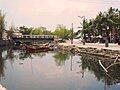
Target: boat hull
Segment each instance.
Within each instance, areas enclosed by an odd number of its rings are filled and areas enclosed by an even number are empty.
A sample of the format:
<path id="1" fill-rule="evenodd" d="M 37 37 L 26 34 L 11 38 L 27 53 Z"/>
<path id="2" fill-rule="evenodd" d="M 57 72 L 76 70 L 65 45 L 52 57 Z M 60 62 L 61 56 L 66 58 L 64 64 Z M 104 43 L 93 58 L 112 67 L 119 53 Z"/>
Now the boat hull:
<path id="1" fill-rule="evenodd" d="M 49 47 L 40 47 L 30 46 L 26 46 L 26 51 L 29 52 L 46 52 L 50 50 Z"/>

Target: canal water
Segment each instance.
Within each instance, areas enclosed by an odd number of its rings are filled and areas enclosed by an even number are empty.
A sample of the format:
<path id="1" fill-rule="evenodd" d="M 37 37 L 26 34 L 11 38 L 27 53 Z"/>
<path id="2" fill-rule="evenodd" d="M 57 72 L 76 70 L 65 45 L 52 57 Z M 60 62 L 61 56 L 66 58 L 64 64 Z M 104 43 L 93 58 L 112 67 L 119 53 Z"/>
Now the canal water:
<path id="1" fill-rule="evenodd" d="M 92 56 L 82 55 L 80 56 L 67 53 L 58 51 L 41 52 L 37 53 L 28 53 L 22 50 L 19 50 L 15 48 L 0 47 L 0 84 L 1 84 L 9 90 L 120 90 L 120 67 L 116 66 L 110 69 L 110 72 L 106 74 L 103 70 L 99 65 L 97 58 Z"/>

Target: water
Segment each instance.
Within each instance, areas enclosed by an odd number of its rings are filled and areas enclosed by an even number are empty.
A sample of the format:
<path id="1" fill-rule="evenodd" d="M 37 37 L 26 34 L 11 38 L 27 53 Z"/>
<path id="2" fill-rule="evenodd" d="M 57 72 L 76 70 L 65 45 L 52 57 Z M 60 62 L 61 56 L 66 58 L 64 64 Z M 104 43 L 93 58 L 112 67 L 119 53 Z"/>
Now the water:
<path id="1" fill-rule="evenodd" d="M 84 55 L 80 56 L 69 54 L 62 53 L 57 51 L 44 52 L 36 53 L 25 53 L 24 51 L 20 50 L 14 50 L 7 48 L 9 49 L 4 48 L 0 48 L 0 83 L 9 90 L 120 90 L 120 72 L 118 67 L 118 69 L 114 69 L 117 67 L 113 67 L 110 71 L 112 71 L 108 74 L 105 74 L 104 72 L 96 60 L 92 60 L 93 56 L 92 58 L 85 56 Z"/>

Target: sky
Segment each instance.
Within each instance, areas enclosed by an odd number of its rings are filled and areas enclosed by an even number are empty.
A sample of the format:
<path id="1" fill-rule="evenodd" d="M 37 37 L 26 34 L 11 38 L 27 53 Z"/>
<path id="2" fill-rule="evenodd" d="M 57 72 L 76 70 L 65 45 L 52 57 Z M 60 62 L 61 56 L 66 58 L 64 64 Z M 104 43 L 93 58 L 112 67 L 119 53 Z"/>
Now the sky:
<path id="1" fill-rule="evenodd" d="M 80 22 L 83 20 L 77 16 L 85 16 L 86 19 L 90 19 L 95 18 L 96 15 L 101 11 L 103 12 L 108 10 L 111 7 L 120 9 L 120 0 L 0 0 L 0 9 L 6 16 L 5 15 L 6 24 L 6 28 L 7 28 L 12 25 L 13 25 L 16 27 L 22 26 L 24 25 L 28 27 L 38 27 L 42 26 L 47 28 L 49 30 L 55 30 L 58 24 L 62 24 L 67 27 L 66 28 L 70 29 L 73 22 L 73 27 L 74 31 L 76 31 L 78 30 L 78 26 L 80 26 Z"/>

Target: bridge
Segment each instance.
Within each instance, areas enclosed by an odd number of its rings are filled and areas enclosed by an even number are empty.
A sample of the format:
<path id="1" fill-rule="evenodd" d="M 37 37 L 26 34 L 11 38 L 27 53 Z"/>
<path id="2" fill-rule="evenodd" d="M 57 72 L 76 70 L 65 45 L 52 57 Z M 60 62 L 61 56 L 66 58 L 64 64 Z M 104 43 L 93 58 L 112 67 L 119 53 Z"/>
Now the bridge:
<path id="1" fill-rule="evenodd" d="M 23 43 L 28 43 L 39 42 L 37 43 L 45 42 L 49 42 L 54 41 L 55 36 L 53 35 L 15 35 L 13 36 L 12 37 L 12 38 L 15 42 L 20 41 L 25 42 Z"/>

